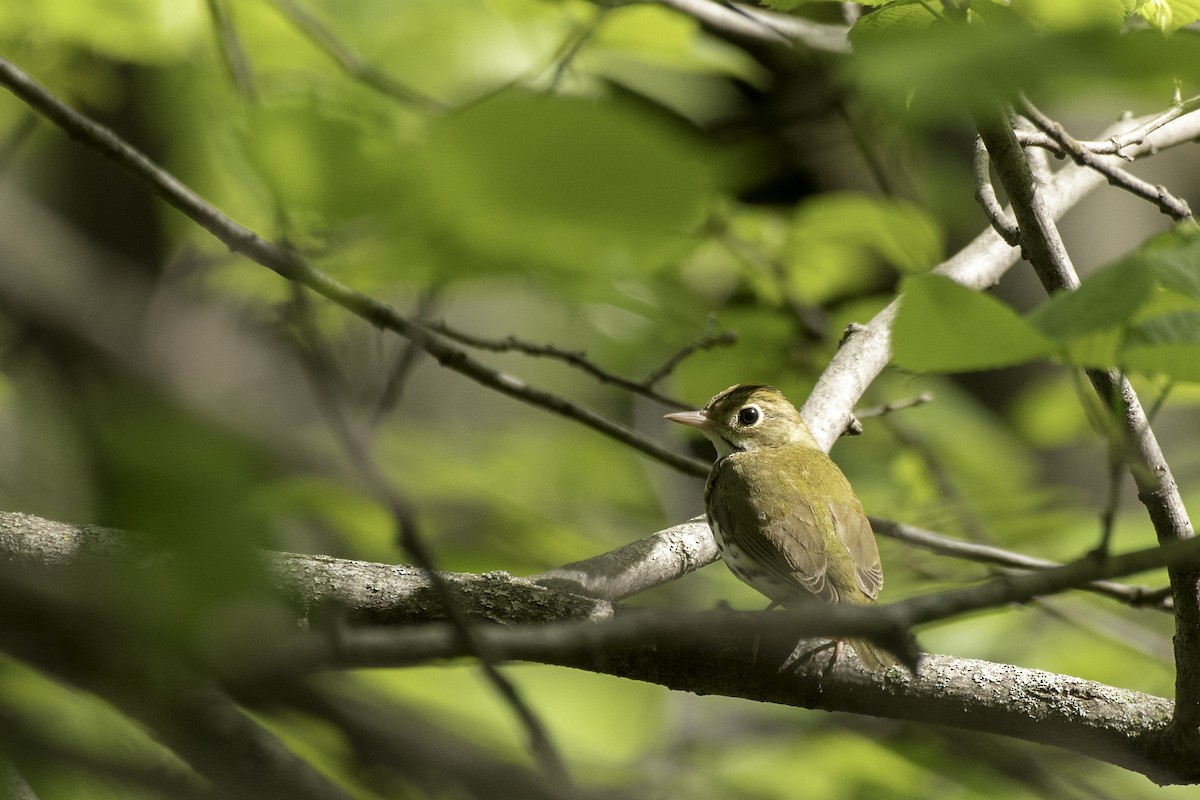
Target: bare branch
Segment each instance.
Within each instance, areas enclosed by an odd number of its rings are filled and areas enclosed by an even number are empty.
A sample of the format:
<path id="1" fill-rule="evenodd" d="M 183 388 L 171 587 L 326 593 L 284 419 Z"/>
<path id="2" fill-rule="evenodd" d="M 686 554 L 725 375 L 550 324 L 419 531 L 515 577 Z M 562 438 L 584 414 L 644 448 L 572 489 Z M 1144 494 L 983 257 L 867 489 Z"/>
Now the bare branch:
<path id="1" fill-rule="evenodd" d="M 659 367 L 654 370 L 643 380 L 642 385 L 650 387 L 665 379 L 681 364 L 692 355 L 698 352 L 724 346 L 731 346 L 737 342 L 737 335 L 734 331 L 722 330 L 715 331 L 709 329 L 716 320 L 710 320 L 710 324 L 701 336 L 684 346 L 670 357 Z"/>
<path id="2" fill-rule="evenodd" d="M 207 4 L 224 63 L 237 89 L 245 99 L 253 101 L 257 98 L 257 91 L 253 68 L 243 47 L 224 0 L 207 0 Z"/>
<path id="3" fill-rule="evenodd" d="M 1127 161 L 1134 161 L 1133 157 L 1121 152 L 1127 147 L 1141 144 L 1150 135 L 1174 120 L 1200 109 L 1200 96 L 1184 101 L 1178 102 L 1162 113 L 1147 119 L 1139 125 L 1109 136 L 1105 139 L 1092 141 L 1077 141 L 1080 147 L 1096 155 L 1116 155 Z M 1017 130 L 1017 136 L 1022 146 L 1043 148 L 1059 155 L 1066 155 L 1061 143 L 1043 131 L 1025 131 Z"/>
<path id="4" fill-rule="evenodd" d="M 955 539 L 898 522 L 871 517 L 871 523 L 875 533 L 935 553 L 974 562 L 1024 570 L 1042 570 L 1062 567 L 1061 563 L 1034 557 L 993 546 Z M 1155 589 L 1100 580 L 1094 580 L 1076 587 L 1112 598 L 1136 607 L 1148 607 L 1168 612 L 1172 610 L 1169 588 Z"/>
<path id="5" fill-rule="evenodd" d="M 926 391 L 909 398 L 866 408 L 855 410 L 854 416 L 859 419 L 885 416 L 896 412 L 913 408 L 932 402 L 935 398 L 932 392 Z"/>
<path id="6" fill-rule="evenodd" d="M 493 353 L 516 353 L 560 361 L 587 373 L 603 384 L 610 384 L 671 408 L 689 408 L 687 404 L 653 390 L 654 380 L 649 379 L 638 382 L 612 373 L 588 360 L 588 354 L 580 350 L 565 350 L 552 344 L 535 344 L 513 336 L 495 339 L 472 335 L 456 329 L 443 321 L 424 325 L 432 331 L 461 344 Z M 731 344 L 737 339 L 732 334 L 723 332 L 713 336 L 705 335 L 673 357 L 674 362 L 664 375 L 668 374 L 679 362 L 698 350 L 711 348 L 721 344 Z"/>
<path id="7" fill-rule="evenodd" d="M 1117 412 L 1120 429 L 1130 456 L 1130 468 L 1162 549 L 1195 540 L 1192 526 L 1174 479 L 1133 388 L 1120 372 L 1091 370 L 1087 374 L 1105 406 Z M 1048 293 L 1076 290 L 1080 283 L 1039 189 L 1035 185 L 1028 164 L 1006 116 L 998 113 L 981 121 L 980 131 L 997 165 L 997 171 L 1011 199 L 1022 235 L 1022 247 Z M 1175 656 L 1176 668 L 1177 731 L 1192 737 L 1200 725 L 1200 569 L 1177 566 L 1169 570 L 1176 616 Z"/>
<path id="8" fill-rule="evenodd" d="M 924 655 L 916 680 L 896 671 L 873 675 L 848 658 L 826 675 L 821 663 L 806 664 L 797 675 L 778 675 L 777 666 L 794 645 L 796 634 L 823 636 L 858 631 L 902 648 L 909 627 L 970 611 L 1022 602 L 1085 584 L 1173 564 L 1200 565 L 1200 542 L 1191 540 L 1105 558 L 1095 557 L 1021 576 L 1006 576 L 963 589 L 934 593 L 875 608 L 823 607 L 821 615 L 753 612 L 672 613 L 629 609 L 604 602 L 567 594 L 501 574 L 444 576 L 458 587 L 465 608 L 499 622 L 541 622 L 533 626 L 481 626 L 476 629 L 499 657 L 535 660 L 656 682 L 674 688 L 804 706 L 955 725 L 1054 744 L 1140 771 L 1163 782 L 1199 779 L 1194 756 L 1159 745 L 1172 709 L 1168 701 L 1081 680 L 983 662 Z M 437 620 L 443 613 L 424 572 L 415 568 L 288 554 L 266 555 L 275 583 L 311 613 L 342 607 L 349 622 L 414 622 Z M 299 670 L 409 664 L 470 653 L 452 626 L 392 626 L 384 628 L 337 626 L 332 641 L 321 635 L 303 636 L 262 668 L 287 675 Z M 64 525 L 19 514 L 0 514 L 0 555 L 6 560 L 48 559 L 61 564 L 111 551 L 111 541 L 122 534 L 92 527 Z"/>
<path id="9" fill-rule="evenodd" d="M 1022 97 L 1021 104 L 1022 113 L 1059 145 L 1060 150 L 1081 166 L 1085 166 L 1100 172 L 1111 185 L 1141 197 L 1157 206 L 1161 212 L 1178 221 L 1192 221 L 1192 213 L 1186 201 L 1173 195 L 1164 186 L 1154 185 L 1101 158 L 1069 135 L 1059 123 L 1051 119 L 1034 106 L 1028 99 Z"/>
<path id="10" fill-rule="evenodd" d="M 613 601 L 620 600 L 683 576 L 716 560 L 718 556 L 715 541 L 705 519 L 701 516 L 651 535 L 617 549 L 589 559 L 564 565 L 530 577 L 534 582 L 557 589 Z"/>
<path id="11" fill-rule="evenodd" d="M 1119 155 L 1123 149 L 1131 145 L 1140 144 L 1151 134 L 1174 120 L 1200 109 L 1200 95 L 1185 101 L 1177 101 L 1166 111 L 1145 121 L 1132 129 L 1110 136 L 1104 144 L 1112 147 L 1110 151 L 1100 143 L 1081 143 L 1093 152 L 1101 154 L 1107 151 Z"/>
<path id="12" fill-rule="evenodd" d="M 1147 774 L 1161 783 L 1182 782 L 1196 769 L 1182 758 L 1167 760 L 1157 749 L 1158 738 L 1168 723 L 1172 707 L 1170 700 L 1075 678 L 981 661 L 926 655 L 915 678 L 896 670 L 871 674 L 850 657 L 825 674 L 822 664 L 809 662 L 795 674 L 778 674 L 776 657 L 789 651 L 795 641 L 795 629 L 783 624 L 786 614 L 711 612 L 697 616 L 645 614 L 601 624 L 569 624 L 535 628 L 493 628 L 488 631 L 498 649 L 511 658 L 555 664 L 657 683 L 676 690 L 731 696 L 804 708 L 837 711 L 955 726 L 1050 744 Z M 312 636 L 305 638 L 292 662 L 312 668 L 351 668 L 409 663 L 414 650 L 430 657 L 456 656 L 450 632 L 445 627 L 421 630 L 351 630 L 332 648 Z"/>
<path id="13" fill-rule="evenodd" d="M 1015 221 L 1011 220 L 1000 205 L 991 182 L 990 173 L 990 158 L 981 138 L 976 137 L 973 164 L 975 183 L 975 196 L 993 228 L 1008 245 L 1016 246 L 1019 241 L 1020 233 Z"/>

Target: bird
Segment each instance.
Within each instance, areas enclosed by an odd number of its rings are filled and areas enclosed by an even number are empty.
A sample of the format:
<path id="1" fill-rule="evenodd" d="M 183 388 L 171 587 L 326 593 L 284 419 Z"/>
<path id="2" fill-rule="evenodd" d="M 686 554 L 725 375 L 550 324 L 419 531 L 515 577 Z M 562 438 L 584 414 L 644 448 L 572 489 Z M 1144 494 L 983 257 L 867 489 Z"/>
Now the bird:
<path id="1" fill-rule="evenodd" d="M 771 607 L 798 608 L 814 601 L 873 606 L 883 585 L 882 567 L 874 534 L 862 505 L 843 472 L 820 447 L 797 410 L 779 390 L 763 383 L 736 384 L 713 397 L 701 410 L 666 414 L 665 419 L 700 430 L 715 446 L 717 457 L 706 482 L 704 495 L 706 516 L 724 562 L 735 576 L 771 600 Z M 892 654 L 858 638 L 848 640 L 865 667 L 875 671 L 900 662 Z M 843 641 L 837 640 L 826 671 L 831 669 L 840 656 Z M 781 672 L 797 660 L 803 641 L 784 663 Z"/>

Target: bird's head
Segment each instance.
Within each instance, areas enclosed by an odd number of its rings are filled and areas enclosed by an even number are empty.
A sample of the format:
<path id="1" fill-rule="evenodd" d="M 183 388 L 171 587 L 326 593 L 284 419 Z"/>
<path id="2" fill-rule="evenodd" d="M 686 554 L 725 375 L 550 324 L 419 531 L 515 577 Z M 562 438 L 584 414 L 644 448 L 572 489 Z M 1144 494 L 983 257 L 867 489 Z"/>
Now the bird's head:
<path id="1" fill-rule="evenodd" d="M 775 388 L 762 384 L 738 384 L 713 397 L 702 410 L 667 414 L 666 419 L 698 429 L 713 442 L 719 457 L 725 457 L 731 453 L 796 444 L 817 448 L 817 443 L 795 407 Z"/>

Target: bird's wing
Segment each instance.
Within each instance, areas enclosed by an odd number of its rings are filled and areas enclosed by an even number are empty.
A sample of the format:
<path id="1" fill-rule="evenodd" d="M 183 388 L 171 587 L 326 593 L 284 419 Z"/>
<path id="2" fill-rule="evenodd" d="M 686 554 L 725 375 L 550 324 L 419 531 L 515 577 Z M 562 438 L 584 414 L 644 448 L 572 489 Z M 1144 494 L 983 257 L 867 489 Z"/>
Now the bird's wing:
<path id="1" fill-rule="evenodd" d="M 845 545 L 850 554 L 855 567 L 855 577 L 860 588 L 872 601 L 877 597 L 883 585 L 883 576 L 880 558 L 875 538 L 868 519 L 860 506 L 856 502 L 853 507 L 846 504 L 830 503 L 831 515 L 835 522 L 834 529 L 838 539 Z"/>
<path id="2" fill-rule="evenodd" d="M 796 502 L 799 493 L 792 491 L 780 497 L 780 486 L 749 485 L 735 461 L 726 458 L 719 466 L 710 483 L 709 514 L 734 545 L 756 561 L 769 576 L 782 585 L 791 585 L 826 602 L 839 602 L 839 590 L 827 579 L 828 565 L 825 536 L 821 532 L 825 509 L 807 502 Z"/>
<path id="3" fill-rule="evenodd" d="M 817 508 L 808 502 L 793 504 L 785 516 L 765 526 L 764 537 L 771 551 L 780 553 L 786 573 L 793 584 L 799 584 L 805 591 L 826 602 L 835 603 L 841 601 L 840 592 L 834 581 L 829 580 L 827 542 L 821 531 L 822 525 Z"/>

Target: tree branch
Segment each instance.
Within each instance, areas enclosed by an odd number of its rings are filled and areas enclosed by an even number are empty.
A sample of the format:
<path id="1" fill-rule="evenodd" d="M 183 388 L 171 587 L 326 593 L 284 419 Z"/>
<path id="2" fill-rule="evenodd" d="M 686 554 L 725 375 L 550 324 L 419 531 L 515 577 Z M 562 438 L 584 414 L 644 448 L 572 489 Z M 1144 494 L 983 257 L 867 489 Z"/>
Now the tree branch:
<path id="1" fill-rule="evenodd" d="M 1163 185 L 1154 185 L 1101 158 L 1068 134 L 1062 125 L 1045 115 L 1026 98 L 1021 98 L 1021 113 L 1057 144 L 1060 152 L 1071 158 L 1076 164 L 1088 167 L 1101 173 L 1109 184 L 1138 196 L 1155 205 L 1163 213 L 1178 221 L 1193 221 L 1191 211 L 1186 201 L 1173 195 Z"/>
<path id="2" fill-rule="evenodd" d="M 1200 96 L 1178 102 L 1160 114 L 1146 119 L 1140 124 L 1109 136 L 1105 139 L 1093 141 L 1079 141 L 1077 145 L 1096 155 L 1116 155 L 1130 162 L 1133 158 L 1122 153 L 1124 148 L 1141 143 L 1151 134 L 1174 120 L 1200 109 Z M 1017 130 L 1017 136 L 1023 147 L 1041 147 L 1061 155 L 1065 155 L 1060 143 L 1043 131 L 1027 131 Z"/>
<path id="3" fill-rule="evenodd" d="M 1000 112 L 980 120 L 980 132 L 996 164 L 997 172 L 1010 198 L 1021 230 L 1021 245 L 1048 293 L 1077 290 L 1080 282 L 1007 117 Z M 1194 539 L 1193 530 L 1173 477 L 1134 390 L 1120 372 L 1091 370 L 1088 375 L 1106 408 L 1118 410 L 1121 433 L 1128 445 L 1131 472 L 1163 548 Z M 1176 618 L 1175 652 L 1176 674 L 1176 735 L 1200 736 L 1200 572 L 1192 566 L 1169 568 Z"/>
<path id="4" fill-rule="evenodd" d="M 981 138 L 977 137 L 975 142 L 973 164 L 976 198 L 993 228 L 1008 245 L 1015 246 L 1019 243 L 1020 234 L 1016 222 L 1008 218 L 997 198 L 990 177 L 990 159 L 986 148 Z"/>
<path id="5" fill-rule="evenodd" d="M 701 516 L 651 535 L 609 552 L 584 560 L 567 564 L 530 577 L 534 581 L 545 586 L 612 601 L 617 601 L 679 578 L 716 560 L 718 553 L 715 541 L 705 519 Z"/>
<path id="6" fill-rule="evenodd" d="M 717 612 L 686 619 L 676 615 L 629 618 L 598 624 L 567 624 L 534 628 L 493 628 L 486 631 L 497 651 L 511 658 L 570 667 L 654 683 L 676 690 L 730 696 L 803 708 L 837 711 L 959 727 L 1053 745 L 1146 774 L 1160 783 L 1184 781 L 1196 768 L 1184 761 L 1164 765 L 1157 744 L 1169 722 L 1172 709 L 1170 700 L 1071 677 L 981 661 L 926 654 L 915 678 L 897 670 L 872 674 L 849 657 L 826 672 L 822 658 L 813 659 L 794 674 L 779 674 L 776 666 L 795 644 L 795 631 L 783 625 L 765 626 L 786 614 L 747 613 L 722 621 Z M 433 659 L 457 656 L 452 632 L 442 625 L 417 630 L 371 629 L 347 631 L 333 642 L 314 636 L 303 637 L 289 661 L 296 668 L 314 669 L 382 667 L 409 664 L 415 651 Z"/>
<path id="7" fill-rule="evenodd" d="M 1190 540 L 1104 558 L 1098 556 L 1028 575 L 1000 577 L 968 588 L 934 593 L 875 608 L 833 606 L 814 614 L 715 611 L 688 613 L 637 610 L 558 591 L 501 573 L 442 576 L 457 588 L 465 611 L 507 625 L 475 627 L 498 658 L 541 661 L 654 682 L 677 689 L 967 727 L 1061 746 L 1144 773 L 1161 782 L 1200 780 L 1194 750 L 1172 750 L 1159 741 L 1172 711 L 1169 701 L 1082 680 L 1003 665 L 926 655 L 914 680 L 897 671 L 870 674 L 849 657 L 826 675 L 822 658 L 803 664 L 797 674 L 779 675 L 776 670 L 799 636 L 866 635 L 900 649 L 910 647 L 907 631 L 913 626 L 980 609 L 1000 606 L 1166 565 L 1200 565 L 1200 541 Z M 415 568 L 292 554 L 265 555 L 275 584 L 314 620 L 324 613 L 334 624 L 312 626 L 332 633 L 299 637 L 274 659 L 264 662 L 265 675 L 316 669 L 406 665 L 471 652 L 450 625 L 414 625 L 444 618 L 424 572 Z M 0 513 L 0 560 L 65 565 L 77 560 L 126 559 L 138 554 L 137 538 L 102 528 L 66 525 L 16 513 Z"/>

